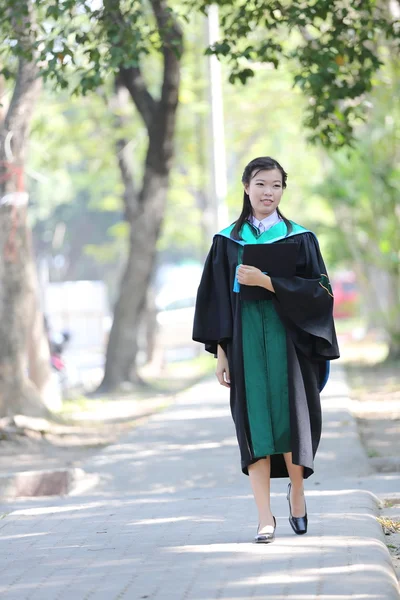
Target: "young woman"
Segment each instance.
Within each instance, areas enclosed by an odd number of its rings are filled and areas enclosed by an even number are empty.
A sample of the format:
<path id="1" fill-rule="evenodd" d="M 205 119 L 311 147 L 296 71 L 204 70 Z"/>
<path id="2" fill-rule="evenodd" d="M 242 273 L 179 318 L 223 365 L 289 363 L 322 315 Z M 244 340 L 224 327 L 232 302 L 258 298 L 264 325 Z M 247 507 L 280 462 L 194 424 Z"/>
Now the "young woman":
<path id="1" fill-rule="evenodd" d="M 243 172 L 244 198 L 242 212 L 233 224 L 215 235 L 205 265 L 197 297 L 192 339 L 205 344 L 205 349 L 217 357 L 216 375 L 220 384 L 230 388 L 230 404 L 240 450 L 242 472 L 249 476 L 259 515 L 259 523 L 255 542 L 268 543 L 274 540 L 276 523 L 270 507 L 270 477 L 290 477 L 287 498 L 289 502 L 289 521 L 296 534 L 307 532 L 307 512 L 302 481 L 314 473 L 313 463 L 321 435 L 321 419 L 320 392 L 327 380 L 329 361 L 339 357 L 338 348 L 332 314 L 333 296 L 316 237 L 313 233 L 284 217 L 278 208 L 286 185 L 287 174 L 277 161 L 269 157 L 252 159 Z M 266 245 L 255 249 L 265 255 L 271 250 L 267 245 L 297 244 L 293 275 L 288 277 L 275 276 L 242 261 L 244 249 L 248 245 Z M 249 291 L 256 294 L 255 299 L 249 298 Z M 282 252 L 282 248 L 273 247 L 273 251 Z"/>

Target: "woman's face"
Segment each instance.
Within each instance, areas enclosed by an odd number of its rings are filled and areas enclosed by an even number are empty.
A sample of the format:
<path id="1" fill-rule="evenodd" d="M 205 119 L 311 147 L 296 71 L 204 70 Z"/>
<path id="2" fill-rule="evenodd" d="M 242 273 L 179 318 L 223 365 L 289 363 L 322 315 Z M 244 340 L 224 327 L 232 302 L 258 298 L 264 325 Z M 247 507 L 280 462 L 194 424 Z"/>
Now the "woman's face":
<path id="1" fill-rule="evenodd" d="M 244 188 L 250 199 L 254 215 L 257 219 L 261 220 L 270 215 L 275 211 L 279 204 L 283 193 L 282 180 L 281 172 L 277 169 L 271 170 L 253 171 L 249 184 L 244 184 Z"/>

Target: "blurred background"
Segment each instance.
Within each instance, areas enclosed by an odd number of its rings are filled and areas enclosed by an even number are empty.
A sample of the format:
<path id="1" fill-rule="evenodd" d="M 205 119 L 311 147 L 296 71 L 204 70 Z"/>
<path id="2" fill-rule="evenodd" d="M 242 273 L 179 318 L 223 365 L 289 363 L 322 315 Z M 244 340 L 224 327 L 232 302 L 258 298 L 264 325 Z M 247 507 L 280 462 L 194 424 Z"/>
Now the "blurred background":
<path id="1" fill-rule="evenodd" d="M 399 176 L 400 64 L 398 49 L 399 2 L 292 2 L 284 10 L 272 2 L 210 6 L 208 2 L 91 3 L 75 2 L 4 3 L 2 27 L 4 41 L 2 78 L 1 237 L 3 247 L 14 249 L 13 260 L 2 257 L 0 275 L 5 293 L 1 300 L 3 342 L 22 330 L 20 347 L 0 359 L 18 365 L 0 404 L 2 416 L 13 413 L 40 414 L 40 405 L 59 413 L 87 405 L 91 398 L 127 394 L 137 399 L 145 393 L 173 393 L 213 370 L 215 361 L 190 340 L 195 299 L 202 268 L 213 234 L 239 217 L 242 203 L 241 174 L 251 158 L 270 155 L 278 160 L 288 173 L 288 186 L 280 206 L 284 215 L 317 233 L 334 291 L 336 322 L 342 357 L 360 418 L 390 413 L 391 424 L 399 418 L 400 296 Z M 379 458 L 388 429 L 386 420 L 378 447 L 371 450 Z M 14 118 L 17 102 L 23 123 Z M 26 394 L 26 379 L 36 386 Z M 31 231 L 32 253 L 27 244 Z M 11 287 L 16 276 L 21 285 Z M 37 28 L 23 28 L 28 21 Z M 36 76 L 34 85 L 26 73 Z"/>

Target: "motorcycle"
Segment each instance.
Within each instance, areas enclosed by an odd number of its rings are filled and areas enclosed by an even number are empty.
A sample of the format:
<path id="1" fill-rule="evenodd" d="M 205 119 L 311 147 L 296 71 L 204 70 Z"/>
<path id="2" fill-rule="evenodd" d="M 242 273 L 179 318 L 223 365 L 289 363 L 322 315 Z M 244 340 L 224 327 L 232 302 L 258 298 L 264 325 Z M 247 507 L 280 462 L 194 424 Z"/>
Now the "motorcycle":
<path id="1" fill-rule="evenodd" d="M 49 340 L 50 350 L 50 360 L 53 370 L 57 373 L 62 393 L 64 394 L 68 388 L 68 380 L 67 369 L 63 354 L 71 338 L 69 331 L 64 331 L 58 334 L 54 334 Z"/>

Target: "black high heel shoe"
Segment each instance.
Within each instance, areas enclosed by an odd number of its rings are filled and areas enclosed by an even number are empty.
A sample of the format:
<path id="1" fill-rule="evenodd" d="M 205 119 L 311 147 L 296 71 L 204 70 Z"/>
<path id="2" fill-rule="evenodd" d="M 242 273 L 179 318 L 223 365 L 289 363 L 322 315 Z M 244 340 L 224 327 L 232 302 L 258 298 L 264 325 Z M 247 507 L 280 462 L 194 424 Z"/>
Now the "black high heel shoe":
<path id="1" fill-rule="evenodd" d="M 269 533 L 261 533 L 263 534 L 258 533 L 259 529 L 259 524 L 257 530 L 257 534 L 254 539 L 255 544 L 256 543 L 270 543 L 274 541 L 275 537 L 276 524 L 276 520 L 274 516 L 273 515 L 274 524 L 274 528 L 273 532 Z"/>
<path id="2" fill-rule="evenodd" d="M 290 514 L 289 518 L 289 522 L 291 526 L 295 533 L 299 535 L 304 534 L 307 532 L 308 521 L 307 514 L 306 501 L 305 506 L 306 511 L 303 517 L 292 517 L 290 498 L 291 483 L 289 483 L 288 486 L 287 498 L 289 505 Z"/>

